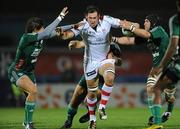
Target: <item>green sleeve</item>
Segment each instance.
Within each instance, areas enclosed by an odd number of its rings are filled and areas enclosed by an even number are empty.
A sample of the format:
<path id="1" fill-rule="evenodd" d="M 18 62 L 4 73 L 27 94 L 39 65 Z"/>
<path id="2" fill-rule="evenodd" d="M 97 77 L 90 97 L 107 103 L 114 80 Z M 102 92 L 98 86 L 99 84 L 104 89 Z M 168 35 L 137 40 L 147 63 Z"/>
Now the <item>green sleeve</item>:
<path id="1" fill-rule="evenodd" d="M 28 43 L 37 41 L 38 34 L 36 34 L 28 33 L 25 38 L 26 39 L 26 43 L 27 41 Z"/>
<path id="2" fill-rule="evenodd" d="M 159 38 L 163 35 L 163 31 L 162 27 L 159 26 L 154 28 L 149 32 L 151 32 L 151 36 L 153 36 L 150 38 L 155 39 Z"/>
<path id="3" fill-rule="evenodd" d="M 180 27 L 178 23 L 177 15 L 172 16 L 169 20 L 169 24 L 170 36 L 180 36 Z"/>

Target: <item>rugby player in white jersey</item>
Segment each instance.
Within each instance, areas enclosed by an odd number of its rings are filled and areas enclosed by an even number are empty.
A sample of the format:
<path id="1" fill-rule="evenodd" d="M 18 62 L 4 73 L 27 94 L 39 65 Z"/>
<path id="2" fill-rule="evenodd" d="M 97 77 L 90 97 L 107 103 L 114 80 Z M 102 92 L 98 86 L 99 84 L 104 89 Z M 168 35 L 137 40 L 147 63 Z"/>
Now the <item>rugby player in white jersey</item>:
<path id="1" fill-rule="evenodd" d="M 113 59 L 107 59 L 107 57 L 109 50 L 110 46 L 109 35 L 111 27 L 118 28 L 120 27 L 120 19 L 109 16 L 103 15 L 105 16 L 101 16 L 98 8 L 94 6 L 88 6 L 85 12 L 85 20 L 82 21 L 83 25 L 77 28 L 78 29 L 73 29 L 69 31 L 64 32 L 61 36 L 62 39 L 68 39 L 73 37 L 79 35 L 81 36 L 85 44 L 84 63 L 83 68 L 84 66 L 84 73 L 88 88 L 87 101 L 89 112 L 90 118 L 89 125 L 88 129 L 96 129 L 96 122 L 95 109 L 97 101 L 97 93 L 99 77 L 98 76 L 99 74 L 103 76 L 105 82 L 102 88 L 100 104 L 98 109 L 99 115 L 101 120 L 107 119 L 107 116 L 105 112 L 106 105 L 109 99 L 110 95 L 112 91 L 115 74 L 115 71 L 114 66 L 115 60 Z"/>

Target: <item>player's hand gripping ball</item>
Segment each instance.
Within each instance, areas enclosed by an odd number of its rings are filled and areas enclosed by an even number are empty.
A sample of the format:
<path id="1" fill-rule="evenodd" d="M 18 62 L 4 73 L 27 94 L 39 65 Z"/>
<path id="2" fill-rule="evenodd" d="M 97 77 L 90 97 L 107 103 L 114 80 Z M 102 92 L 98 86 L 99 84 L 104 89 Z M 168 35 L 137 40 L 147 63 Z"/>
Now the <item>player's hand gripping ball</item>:
<path id="1" fill-rule="evenodd" d="M 125 36 L 131 37 L 135 34 L 129 30 L 122 28 L 122 34 Z"/>

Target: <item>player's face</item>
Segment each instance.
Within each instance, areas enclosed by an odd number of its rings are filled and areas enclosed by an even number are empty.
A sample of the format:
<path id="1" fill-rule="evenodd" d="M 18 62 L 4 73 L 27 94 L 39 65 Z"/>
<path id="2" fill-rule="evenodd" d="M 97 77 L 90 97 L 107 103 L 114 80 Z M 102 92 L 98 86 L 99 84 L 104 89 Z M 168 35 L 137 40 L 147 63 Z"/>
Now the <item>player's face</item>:
<path id="1" fill-rule="evenodd" d="M 98 13 L 96 12 L 92 12 L 94 13 L 88 13 L 86 17 L 87 20 L 90 26 L 93 28 L 96 26 L 97 26 L 97 25 L 99 21 L 99 17 L 100 17 Z"/>
<path id="2" fill-rule="evenodd" d="M 145 19 L 144 24 L 144 29 L 148 31 L 150 30 L 150 26 L 151 24 L 149 20 L 147 19 Z"/>

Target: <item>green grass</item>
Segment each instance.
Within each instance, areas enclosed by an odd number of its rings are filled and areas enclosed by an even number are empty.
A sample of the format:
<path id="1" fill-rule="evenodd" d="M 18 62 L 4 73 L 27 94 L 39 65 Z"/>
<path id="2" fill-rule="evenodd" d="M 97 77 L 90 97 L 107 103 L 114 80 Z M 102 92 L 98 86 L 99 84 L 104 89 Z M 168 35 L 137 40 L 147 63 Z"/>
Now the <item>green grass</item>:
<path id="1" fill-rule="evenodd" d="M 146 127 L 147 120 L 149 116 L 149 112 L 144 108 L 127 109 L 123 108 L 111 108 L 107 109 L 108 119 L 108 120 L 105 121 L 97 120 L 97 129 L 141 129 Z M 37 109 L 34 114 L 34 121 L 37 128 L 38 129 L 58 129 L 59 126 L 63 124 L 66 118 L 66 109 Z M 0 108 L 0 129 L 23 129 L 22 124 L 22 123 L 24 116 L 24 110 L 19 108 Z M 180 109 L 175 109 L 171 118 L 171 119 L 164 124 L 164 129 L 180 129 Z M 80 108 L 74 120 L 73 127 L 72 129 L 87 129 L 87 123 L 81 125 L 78 121 L 79 117 L 84 114 L 86 110 Z"/>

